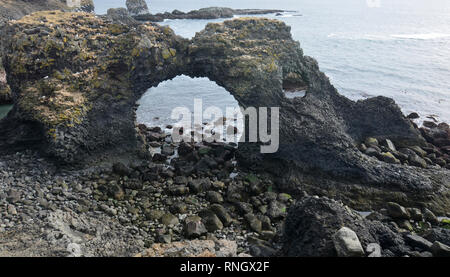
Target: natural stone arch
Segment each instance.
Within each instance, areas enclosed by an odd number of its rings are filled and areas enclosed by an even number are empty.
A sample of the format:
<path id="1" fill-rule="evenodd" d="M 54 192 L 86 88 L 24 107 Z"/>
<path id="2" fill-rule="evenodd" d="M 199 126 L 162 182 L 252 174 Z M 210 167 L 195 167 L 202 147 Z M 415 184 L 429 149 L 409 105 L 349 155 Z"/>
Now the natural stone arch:
<path id="1" fill-rule="evenodd" d="M 274 154 L 262 155 L 254 145 L 240 145 L 240 160 L 242 164 L 257 165 L 258 169 L 276 173 L 281 178 L 280 185 L 298 187 L 320 194 L 336 194 L 358 206 L 382 204 L 385 200 L 409 201 L 414 205 L 427 205 L 436 210 L 444 210 L 450 207 L 448 171 L 424 170 L 397 165 L 390 165 L 359 153 L 356 144 L 366 137 L 391 138 L 399 145 L 426 143 L 421 135 L 403 115 L 398 107 L 392 100 L 382 97 L 354 102 L 340 95 L 319 68 L 315 60 L 303 55 L 299 43 L 292 39 L 289 27 L 279 21 L 266 19 L 242 18 L 218 24 L 210 24 L 190 41 L 176 36 L 170 28 L 152 24 L 127 25 L 112 23 L 89 14 L 75 13 L 45 12 L 31 15 L 8 25 L 4 32 L 6 54 L 4 62 L 15 101 L 15 109 L 1 124 L 5 131 L 0 137 L 0 146 L 14 149 L 13 145 L 36 144 L 46 153 L 66 163 L 84 162 L 119 148 L 129 155 L 133 149 L 140 153 L 145 153 L 134 125 L 134 107 L 136 102 L 147 89 L 182 74 L 194 77 L 207 77 L 230 92 L 242 106 L 267 107 L 280 106 L 280 151 Z M 302 98 L 286 99 L 282 88 L 287 86 L 307 86 L 307 95 Z M 40 16 L 46 16 L 47 22 L 41 22 Z M 440 191 L 448 191 L 443 194 L 436 194 Z"/>

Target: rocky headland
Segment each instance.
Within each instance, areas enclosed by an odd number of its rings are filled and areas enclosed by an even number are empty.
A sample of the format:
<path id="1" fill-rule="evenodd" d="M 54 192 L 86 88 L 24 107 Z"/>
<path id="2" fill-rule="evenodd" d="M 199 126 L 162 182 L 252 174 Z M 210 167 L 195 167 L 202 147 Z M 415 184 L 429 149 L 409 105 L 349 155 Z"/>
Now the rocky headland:
<path id="1" fill-rule="evenodd" d="M 161 22 L 167 19 L 210 19 L 231 18 L 237 15 L 260 15 L 285 12 L 284 10 L 270 9 L 234 9 L 223 7 L 211 7 L 185 12 L 179 10 L 175 10 L 172 12 L 159 13 L 155 14 L 151 14 L 147 4 L 144 0 L 127 0 L 126 3 L 128 15 L 133 18 L 140 21 Z"/>
<path id="2" fill-rule="evenodd" d="M 304 55 L 299 43 L 293 40 L 288 26 L 279 21 L 261 18 L 241 18 L 208 25 L 191 40 L 179 37 L 170 28 L 151 23 L 142 23 L 121 10 L 102 16 L 78 12 L 48 11 L 35 13 L 16 21 L 9 21 L 2 30 L 3 62 L 15 107 L 0 123 L 0 204 L 4 208 L 0 218 L 0 255 L 55 256 L 67 255 L 84 256 L 285 256 L 449 256 L 449 220 L 441 219 L 450 213 L 449 125 L 429 122 L 421 129 L 403 114 L 393 100 L 383 97 L 354 102 L 340 95 L 321 71 L 313 58 Z M 274 154 L 260 154 L 258 145 L 246 143 L 236 145 L 221 143 L 173 143 L 170 135 L 159 128 L 137 125 L 135 117 L 136 102 L 147 89 L 182 74 L 194 77 L 206 77 L 227 89 L 243 107 L 280 107 L 280 150 Z M 307 88 L 305 97 L 287 98 L 284 91 Z M 149 149 L 161 149 L 155 154 Z"/>

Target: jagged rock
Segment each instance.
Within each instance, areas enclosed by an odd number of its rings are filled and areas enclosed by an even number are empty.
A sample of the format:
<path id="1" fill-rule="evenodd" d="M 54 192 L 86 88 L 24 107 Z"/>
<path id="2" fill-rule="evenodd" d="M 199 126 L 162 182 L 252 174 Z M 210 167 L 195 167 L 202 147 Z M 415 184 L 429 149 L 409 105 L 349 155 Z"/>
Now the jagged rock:
<path id="1" fill-rule="evenodd" d="M 425 251 L 430 251 L 433 244 L 433 243 L 417 235 L 411 234 L 409 234 L 405 236 L 405 241 L 410 245 L 414 247 L 417 247 Z"/>
<path id="2" fill-rule="evenodd" d="M 145 0 L 127 0 L 126 3 L 127 8 L 130 15 L 133 16 L 147 15 L 150 14 L 147 4 L 146 4 Z"/>
<path id="3" fill-rule="evenodd" d="M 358 237 L 354 231 L 346 227 L 343 227 L 333 235 L 333 241 L 338 257 L 361 257 L 365 255 L 364 251 L 358 238 Z"/>
<path id="4" fill-rule="evenodd" d="M 296 190 L 299 185 L 306 191 L 337 195 L 349 203 L 366 209 L 403 196 L 411 203 L 425 203 L 435 211 L 445 211 L 450 205 L 449 170 L 425 170 L 368 159 L 357 147 L 365 138 L 389 139 L 399 147 L 425 144 L 425 140 L 390 98 L 380 97 L 354 102 L 338 94 L 313 58 L 304 56 L 298 42 L 293 40 L 288 26 L 280 21 L 261 18 L 240 18 L 215 24 L 209 24 L 190 41 L 176 36 L 170 28 L 148 23 L 134 26 L 112 23 L 104 18 L 85 13 L 66 13 L 53 11 L 36 13 L 16 22 L 9 22 L 2 32 L 2 40 L 6 41 L 4 63 L 16 107 L 1 124 L 0 151 L 9 151 L 34 147 L 60 162 L 84 164 L 116 155 L 143 156 L 147 154 L 145 143 L 135 129 L 134 105 L 147 89 L 173 77 L 184 74 L 193 77 L 207 77 L 229 91 L 243 107 L 280 107 L 279 152 L 272 154 L 262 154 L 259 144 L 240 143 L 236 154 L 240 165 L 258 169 L 292 181 L 282 182 L 285 190 Z M 287 79 L 291 85 L 294 74 L 308 88 L 304 98 L 285 98 L 282 83 Z"/>
<path id="5" fill-rule="evenodd" d="M 381 222 L 367 220 L 361 217 L 359 214 L 338 202 L 325 198 L 317 198 L 308 196 L 297 202 L 290 209 L 285 224 L 285 231 L 283 237 L 284 245 L 282 251 L 283 255 L 292 256 L 337 256 L 333 241 L 333 235 L 344 226 L 355 231 L 364 250 L 370 243 L 376 243 L 380 245 L 383 250 L 383 256 L 390 252 L 400 256 L 404 255 L 410 250 L 405 245 L 403 238 Z"/>

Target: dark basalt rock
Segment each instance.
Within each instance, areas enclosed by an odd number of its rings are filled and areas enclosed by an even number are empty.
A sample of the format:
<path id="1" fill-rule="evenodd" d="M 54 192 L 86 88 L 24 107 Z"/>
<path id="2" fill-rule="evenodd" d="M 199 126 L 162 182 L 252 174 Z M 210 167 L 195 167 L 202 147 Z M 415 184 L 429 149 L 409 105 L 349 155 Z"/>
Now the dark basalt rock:
<path id="1" fill-rule="evenodd" d="M 310 197 L 308 196 L 299 201 L 290 209 L 285 223 L 284 246 L 281 255 L 307 257 L 314 256 L 327 257 L 336 256 L 337 254 L 334 247 L 332 237 L 343 226 L 355 231 L 364 249 L 371 243 L 376 243 L 380 245 L 384 256 L 392 253 L 398 256 L 406 255 L 410 250 L 405 244 L 404 240 L 401 235 L 393 231 L 386 225 L 378 221 L 370 221 L 363 218 L 352 210 L 338 202 L 326 198 Z"/>
<path id="2" fill-rule="evenodd" d="M 147 15 L 149 14 L 149 10 L 145 0 L 127 0 L 126 3 L 127 8 L 130 15 L 133 16 Z"/>
<path id="3" fill-rule="evenodd" d="M 185 13 L 175 9 L 172 13 L 167 12 L 165 13 L 151 14 L 147 13 L 139 14 L 130 13 L 135 19 L 143 21 L 160 22 L 166 19 L 212 19 L 227 18 L 231 18 L 236 15 L 260 15 L 267 14 L 285 12 L 282 10 L 258 9 L 234 9 L 222 7 L 211 7 L 207 8 L 203 8 L 198 10 L 195 10 Z"/>
<path id="4" fill-rule="evenodd" d="M 320 69 L 314 59 L 304 55 L 298 42 L 292 39 L 290 28 L 280 21 L 261 18 L 243 18 L 208 25 L 191 40 L 176 36 L 170 28 L 149 23 L 130 26 L 85 13 L 65 13 L 57 11 L 37 13 L 8 24 L 2 35 L 5 47 L 4 63 L 16 107 L 2 123 L 6 131 L 0 134 L 0 149 L 12 150 L 29 140 L 43 152 L 63 163 L 85 163 L 111 155 L 145 155 L 145 139 L 136 131 L 134 109 L 136 101 L 151 87 L 182 74 L 194 77 L 207 77 L 230 92 L 243 107 L 280 107 L 280 148 L 276 154 L 262 155 L 257 144 L 240 144 L 237 154 L 241 166 L 251 166 L 278 176 L 281 189 L 295 193 L 299 188 L 320 195 L 337 196 L 352 206 L 367 208 L 393 201 L 409 207 L 426 206 L 437 213 L 450 210 L 449 170 L 411 168 L 403 165 L 389 164 L 363 154 L 357 147 L 365 138 L 389 139 L 399 148 L 411 145 L 423 145 L 427 142 L 402 113 L 392 99 L 380 97 L 354 102 L 340 95 Z M 285 98 L 282 84 L 307 88 L 305 98 Z M 194 171 L 202 168 L 189 168 L 178 165 L 177 170 Z"/>

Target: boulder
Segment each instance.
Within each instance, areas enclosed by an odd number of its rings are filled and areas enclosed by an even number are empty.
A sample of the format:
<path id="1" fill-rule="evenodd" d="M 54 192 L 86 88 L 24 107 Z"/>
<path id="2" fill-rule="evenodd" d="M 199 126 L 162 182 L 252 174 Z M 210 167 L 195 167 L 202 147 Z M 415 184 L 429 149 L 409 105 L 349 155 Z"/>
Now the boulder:
<path id="1" fill-rule="evenodd" d="M 366 220 L 357 213 L 340 203 L 323 197 L 319 198 L 307 196 L 294 204 L 289 210 L 285 225 L 285 230 L 283 236 L 284 245 L 282 250 L 282 254 L 288 256 L 295 256 L 306 257 L 311 256 L 320 257 L 337 255 L 333 240 L 333 237 L 344 225 L 355 232 L 363 248 L 366 248 L 369 244 L 378 243 L 383 250 L 382 255 L 389 255 L 389 253 L 393 253 L 398 256 L 402 256 L 408 253 L 409 249 L 405 244 L 404 239 L 398 234 L 392 231 L 389 226 L 377 221 Z"/>
<path id="2" fill-rule="evenodd" d="M 365 255 L 364 251 L 356 233 L 352 230 L 346 227 L 343 227 L 333 235 L 333 240 L 334 246 L 339 257 L 361 257 Z"/>
<path id="3" fill-rule="evenodd" d="M 411 234 L 409 234 L 405 236 L 405 241 L 410 245 L 414 247 L 417 247 L 423 250 L 424 251 L 430 251 L 432 247 L 433 243 L 417 235 Z"/>
<path id="4" fill-rule="evenodd" d="M 128 12 L 131 16 L 135 16 L 146 15 L 150 14 L 147 4 L 145 0 L 127 0 L 126 3 L 127 8 Z"/>
<path id="5" fill-rule="evenodd" d="M 423 211 L 423 216 L 425 220 L 426 221 L 430 223 L 434 226 L 436 226 L 440 223 L 438 219 L 433 212 L 426 208 L 424 208 Z"/>
<path id="6" fill-rule="evenodd" d="M 207 230 L 199 216 L 190 216 L 185 219 L 184 230 L 185 234 L 187 238 L 197 238 L 207 233 Z"/>
<path id="7" fill-rule="evenodd" d="M 391 202 L 387 203 L 387 215 L 394 219 L 404 219 L 408 220 L 410 217 L 410 216 L 406 208 L 403 207 L 396 203 Z"/>

